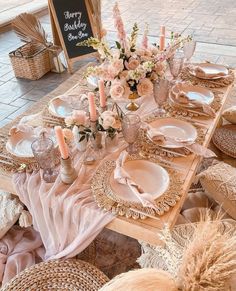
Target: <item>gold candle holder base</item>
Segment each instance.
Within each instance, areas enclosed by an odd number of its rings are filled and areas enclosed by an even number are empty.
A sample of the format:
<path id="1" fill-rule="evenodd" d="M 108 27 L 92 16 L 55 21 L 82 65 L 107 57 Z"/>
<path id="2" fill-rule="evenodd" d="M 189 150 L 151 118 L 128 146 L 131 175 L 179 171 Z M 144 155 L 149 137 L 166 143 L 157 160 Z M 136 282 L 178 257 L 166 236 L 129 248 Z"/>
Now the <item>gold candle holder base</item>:
<path id="1" fill-rule="evenodd" d="M 130 111 L 134 111 L 138 110 L 140 106 L 136 103 L 133 101 L 138 98 L 138 96 L 137 92 L 133 92 L 129 95 L 129 99 L 132 101 L 130 103 L 126 105 L 126 109 Z"/>
<path id="2" fill-rule="evenodd" d="M 66 158 L 68 159 L 62 159 L 61 157 L 61 169 L 60 174 L 62 182 L 66 184 L 71 184 L 75 181 L 78 176 L 78 175 L 75 169 L 72 165 L 72 162 L 70 157 Z"/>

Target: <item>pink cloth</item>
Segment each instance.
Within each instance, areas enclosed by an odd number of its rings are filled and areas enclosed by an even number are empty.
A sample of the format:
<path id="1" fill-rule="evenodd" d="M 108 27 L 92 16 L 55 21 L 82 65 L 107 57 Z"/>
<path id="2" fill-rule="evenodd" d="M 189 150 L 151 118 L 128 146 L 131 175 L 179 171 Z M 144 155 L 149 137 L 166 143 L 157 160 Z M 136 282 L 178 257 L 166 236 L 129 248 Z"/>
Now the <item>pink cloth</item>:
<path id="1" fill-rule="evenodd" d="M 114 216 L 108 212 L 102 211 L 97 205 L 92 196 L 90 187 L 92 174 L 94 173 L 94 166 L 85 166 L 82 162 L 82 157 L 77 159 L 76 168 L 79 176 L 72 185 L 64 185 L 61 181 L 59 176 L 54 184 L 45 183 L 41 178 L 41 172 L 35 172 L 31 174 L 27 173 L 18 173 L 13 176 L 13 182 L 17 193 L 20 199 L 27 207 L 33 218 L 33 226 L 40 234 L 46 250 L 45 260 L 62 258 L 63 257 L 68 258 L 73 257 L 83 251 L 95 238 L 106 225 L 113 220 Z"/>
<path id="2" fill-rule="evenodd" d="M 0 281 L 3 285 L 6 283 L 17 274 L 22 271 L 26 268 L 31 266 L 41 261 L 45 251 L 42 245 L 42 241 L 39 234 L 32 227 L 26 228 L 21 228 L 17 226 L 13 226 L 7 233 L 0 241 Z"/>

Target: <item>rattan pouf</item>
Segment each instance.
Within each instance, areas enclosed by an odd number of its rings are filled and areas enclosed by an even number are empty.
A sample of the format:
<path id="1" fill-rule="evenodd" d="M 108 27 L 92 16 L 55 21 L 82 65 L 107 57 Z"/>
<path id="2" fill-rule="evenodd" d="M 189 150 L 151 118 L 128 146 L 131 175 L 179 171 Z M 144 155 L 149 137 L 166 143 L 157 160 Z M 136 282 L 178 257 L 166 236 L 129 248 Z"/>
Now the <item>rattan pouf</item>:
<path id="1" fill-rule="evenodd" d="M 88 263 L 80 260 L 74 259 L 70 259 L 66 260 L 55 260 L 47 262 L 43 262 L 35 265 L 27 269 L 20 273 L 16 276 L 0 290 L 9 291 L 9 290 L 16 291 L 26 291 L 57 290 L 70 291 L 68 290 L 79 291 L 96 291 L 100 289 L 105 283 L 109 281 L 108 277 L 95 267 Z"/>
<path id="2" fill-rule="evenodd" d="M 214 134 L 212 140 L 215 146 L 221 151 L 227 155 L 232 157 L 235 158 L 236 158 L 236 125 L 228 124 L 227 125 L 223 125 L 223 126 L 216 129 Z"/>

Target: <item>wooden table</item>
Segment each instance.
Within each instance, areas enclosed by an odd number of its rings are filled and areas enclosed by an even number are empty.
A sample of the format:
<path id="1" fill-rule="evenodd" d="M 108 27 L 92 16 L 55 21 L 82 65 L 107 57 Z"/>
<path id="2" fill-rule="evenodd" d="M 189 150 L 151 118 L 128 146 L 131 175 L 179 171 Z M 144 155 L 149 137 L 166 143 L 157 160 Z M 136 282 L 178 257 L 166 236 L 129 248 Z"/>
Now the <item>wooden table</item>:
<path id="1" fill-rule="evenodd" d="M 167 223 L 172 227 L 175 225 L 178 215 L 186 198 L 189 189 L 195 177 L 197 168 L 201 160 L 202 159 L 193 155 L 189 155 L 188 157 L 180 158 L 176 158 L 172 160 L 185 168 L 181 173 L 181 177 L 184 182 L 183 185 L 182 195 L 180 201 L 167 213 L 160 217 L 160 220 L 148 218 L 144 220 L 136 220 L 119 217 L 115 218 L 107 227 L 107 228 L 117 232 L 134 238 L 138 240 L 142 240 L 154 245 L 160 244 L 160 240 L 158 236 L 158 231 L 162 229 L 164 224 Z M 222 99 L 222 107 L 217 113 L 214 119 L 202 120 L 200 122 L 206 124 L 207 131 L 204 143 L 204 146 L 208 146 L 213 134 L 216 127 L 218 123 L 225 103 L 229 95 L 233 85 L 228 86 L 230 87 L 216 90 L 223 92 Z M 0 184 L 2 189 L 9 192 L 13 193 L 15 192 L 11 180 L 11 176 L 9 175 L 0 174 Z"/>

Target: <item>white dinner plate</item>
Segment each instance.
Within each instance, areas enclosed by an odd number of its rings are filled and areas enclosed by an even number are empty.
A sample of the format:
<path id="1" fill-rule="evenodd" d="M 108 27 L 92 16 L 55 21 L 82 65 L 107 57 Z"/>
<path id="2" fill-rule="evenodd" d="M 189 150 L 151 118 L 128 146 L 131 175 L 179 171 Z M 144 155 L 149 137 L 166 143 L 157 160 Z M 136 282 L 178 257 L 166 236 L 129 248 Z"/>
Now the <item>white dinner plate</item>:
<path id="1" fill-rule="evenodd" d="M 134 160 L 125 162 L 124 167 L 125 171 L 127 171 L 131 177 L 132 180 L 143 189 L 144 192 L 152 195 L 155 200 L 165 193 L 169 186 L 170 181 L 168 172 L 162 167 L 155 163 L 149 161 L 143 160 Z M 110 177 L 110 186 L 113 191 L 120 199 L 129 201 L 130 202 L 140 202 L 140 200 L 135 196 L 127 185 L 121 184 L 114 179 L 114 170 Z"/>
<path id="2" fill-rule="evenodd" d="M 65 118 L 71 115 L 72 115 L 73 109 L 70 103 L 65 100 L 66 99 L 62 97 L 64 96 L 60 96 L 53 98 L 49 103 L 49 104 L 48 108 L 50 113 L 54 116 L 62 118 Z"/>
<path id="3" fill-rule="evenodd" d="M 192 75 L 202 79 L 218 79 L 227 76 L 229 73 L 228 69 L 225 66 L 216 64 L 208 63 L 202 63 L 195 65 L 199 67 L 200 67 L 204 74 L 198 73 L 200 72 L 195 71 L 194 66 L 190 71 L 190 72 Z"/>
<path id="4" fill-rule="evenodd" d="M 8 152 L 15 156 L 22 158 L 33 158 L 34 156 L 31 147 L 32 142 L 36 139 L 40 137 L 39 136 L 42 130 L 42 127 L 32 128 L 34 127 L 28 127 L 27 130 L 22 130 L 18 129 L 14 130 L 11 130 L 11 134 L 6 144 L 6 148 Z M 53 129 L 47 129 L 48 131 L 47 137 L 49 137 L 54 143 L 55 147 L 57 146 L 55 137 Z"/>
<path id="5" fill-rule="evenodd" d="M 193 143 L 197 140 L 198 134 L 196 128 L 191 124 L 185 121 L 173 118 L 162 118 L 154 121 L 150 123 L 151 127 L 155 128 L 166 136 L 175 139 L 175 138 L 180 139 L 183 141 L 188 141 L 189 144 Z M 182 147 L 172 143 L 171 142 L 171 141 L 166 140 L 166 141 L 158 143 L 158 145 L 167 148 L 180 148 Z"/>
<path id="6" fill-rule="evenodd" d="M 211 105 L 211 104 L 214 100 L 214 94 L 209 90 L 203 87 L 199 86 L 195 86 L 187 84 L 180 84 L 173 86 L 173 87 L 170 91 L 169 98 L 172 103 L 176 103 L 176 105 L 181 106 L 187 108 L 196 108 L 201 107 L 195 104 L 191 103 L 191 100 L 207 104 L 207 105 Z M 176 99 L 177 93 L 178 95 L 181 90 L 188 98 L 189 98 L 190 102 L 186 104 L 178 101 Z"/>
<path id="7" fill-rule="evenodd" d="M 91 89 L 96 89 L 98 86 L 98 78 L 94 76 L 88 76 L 87 79 L 88 87 Z"/>

